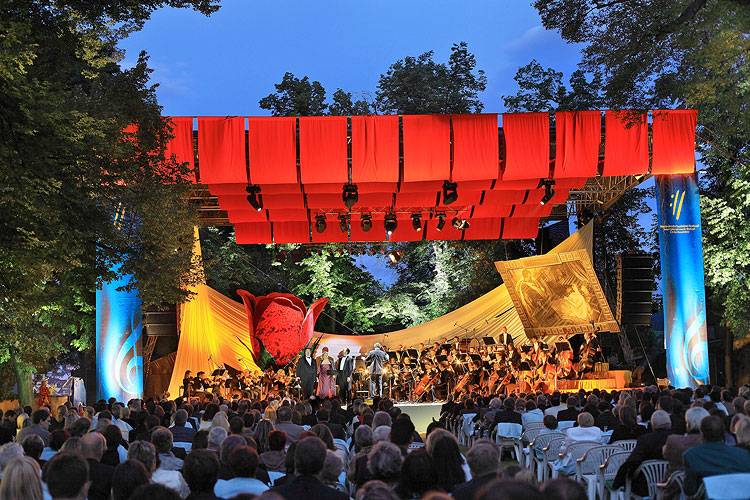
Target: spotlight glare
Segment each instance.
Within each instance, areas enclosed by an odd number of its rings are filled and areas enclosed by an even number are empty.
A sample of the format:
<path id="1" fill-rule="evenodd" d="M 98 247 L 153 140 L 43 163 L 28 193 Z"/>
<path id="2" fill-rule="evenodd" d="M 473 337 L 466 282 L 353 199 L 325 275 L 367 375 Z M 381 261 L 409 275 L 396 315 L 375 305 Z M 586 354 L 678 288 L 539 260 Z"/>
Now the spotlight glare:
<path id="1" fill-rule="evenodd" d="M 422 231 L 421 214 L 412 214 L 411 216 L 413 229 L 418 232 Z"/>
<path id="2" fill-rule="evenodd" d="M 443 198 L 442 205 L 449 205 L 457 201 L 458 197 L 457 190 L 457 183 L 445 180 L 443 186 Z"/>
<path id="3" fill-rule="evenodd" d="M 372 227 L 372 216 L 370 215 L 362 215 L 361 218 L 361 229 L 365 232 L 369 232 Z"/>
<path id="4" fill-rule="evenodd" d="M 352 208 L 358 201 L 358 189 L 356 184 L 346 184 L 343 188 L 342 198 L 344 205 L 348 208 Z"/>
<path id="5" fill-rule="evenodd" d="M 395 215 L 390 214 L 385 217 L 384 227 L 388 235 L 391 235 L 397 228 L 397 220 Z"/>
<path id="6" fill-rule="evenodd" d="M 317 232 L 319 233 L 323 233 L 326 229 L 327 225 L 326 223 L 326 219 L 325 215 L 318 215 L 314 218 L 316 219 L 315 226 Z"/>
<path id="7" fill-rule="evenodd" d="M 396 249 L 398 250 L 392 251 L 387 254 L 391 262 L 395 263 L 399 261 L 404 255 L 404 251 L 400 249 Z"/>

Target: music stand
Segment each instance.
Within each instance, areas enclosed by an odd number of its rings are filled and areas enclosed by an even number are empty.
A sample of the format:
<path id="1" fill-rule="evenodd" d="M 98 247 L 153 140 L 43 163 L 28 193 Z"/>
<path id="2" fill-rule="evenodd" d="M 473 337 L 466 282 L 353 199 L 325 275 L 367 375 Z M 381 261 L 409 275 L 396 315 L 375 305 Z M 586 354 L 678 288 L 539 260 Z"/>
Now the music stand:
<path id="1" fill-rule="evenodd" d="M 226 371 L 224 368 L 217 368 L 212 372 L 211 376 L 214 377 L 218 375 L 219 376 L 223 376 Z"/>
<path id="2" fill-rule="evenodd" d="M 523 345 L 525 346 L 521 346 L 521 351 L 525 353 L 527 353 L 531 351 L 533 349 L 532 346 L 528 345 Z"/>
<path id="3" fill-rule="evenodd" d="M 437 362 L 442 364 L 445 361 L 447 361 L 447 356 L 445 355 L 438 355 L 440 356 L 436 356 L 436 358 Z"/>
<path id="4" fill-rule="evenodd" d="M 496 343 L 494 338 L 492 337 L 483 337 L 482 339 L 484 343 L 486 346 L 495 345 Z"/>
<path id="5" fill-rule="evenodd" d="M 389 363 L 393 364 L 398 363 L 399 359 L 397 353 L 393 351 L 390 351 L 386 353 L 388 357 Z"/>
<path id="6" fill-rule="evenodd" d="M 555 342 L 555 347 L 558 352 L 568 351 L 572 349 L 569 344 L 570 343 L 564 342 L 557 342 L 556 344 Z"/>
<path id="7" fill-rule="evenodd" d="M 409 358 L 416 359 L 418 358 L 418 351 L 415 349 L 407 349 L 406 351 L 409 357 Z"/>

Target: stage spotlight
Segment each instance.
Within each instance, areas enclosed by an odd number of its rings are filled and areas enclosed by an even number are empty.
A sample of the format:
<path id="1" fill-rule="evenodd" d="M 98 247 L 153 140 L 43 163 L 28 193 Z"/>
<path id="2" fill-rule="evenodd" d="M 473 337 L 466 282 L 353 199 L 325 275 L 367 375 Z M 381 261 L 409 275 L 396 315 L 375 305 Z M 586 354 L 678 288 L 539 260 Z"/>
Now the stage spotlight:
<path id="1" fill-rule="evenodd" d="M 457 183 L 453 182 L 450 182 L 446 180 L 443 185 L 443 198 L 442 205 L 449 205 L 457 201 L 458 197 L 457 190 Z"/>
<path id="2" fill-rule="evenodd" d="M 446 217 L 445 213 L 439 213 L 435 216 L 438 218 L 438 222 L 436 228 L 438 231 L 442 231 L 446 225 L 445 218 Z"/>
<path id="3" fill-rule="evenodd" d="M 411 216 L 413 229 L 418 232 L 422 230 L 421 214 L 412 214 Z"/>
<path id="4" fill-rule="evenodd" d="M 326 229 L 327 225 L 326 223 L 326 219 L 325 215 L 318 215 L 314 218 L 316 219 L 315 226 L 317 232 L 319 233 L 323 233 Z"/>
<path id="5" fill-rule="evenodd" d="M 552 188 L 553 184 L 554 186 L 554 181 L 544 181 L 545 193 L 540 203 L 544 205 L 550 201 L 555 193 L 555 192 Z"/>
<path id="6" fill-rule="evenodd" d="M 339 215 L 338 218 L 339 222 L 339 226 L 342 232 L 346 233 L 347 231 L 348 233 L 348 225 L 349 227 L 348 221 L 348 217 L 345 215 Z"/>
<path id="7" fill-rule="evenodd" d="M 397 220 L 395 215 L 391 214 L 386 215 L 384 225 L 386 231 L 389 236 L 396 230 L 397 226 Z"/>
<path id="8" fill-rule="evenodd" d="M 358 189 L 356 184 L 347 184 L 343 186 L 343 190 L 342 197 L 344 205 L 348 208 L 353 207 L 358 201 Z"/>
<path id="9" fill-rule="evenodd" d="M 465 219 L 459 219 L 458 217 L 454 217 L 452 221 L 452 225 L 455 229 L 460 230 L 464 230 L 470 227 L 470 223 Z"/>
<path id="10" fill-rule="evenodd" d="M 361 229 L 365 232 L 369 232 L 372 227 L 372 216 L 368 214 L 366 214 L 361 216 Z"/>
<path id="11" fill-rule="evenodd" d="M 404 254 L 403 250 L 399 249 L 398 250 L 392 251 L 388 253 L 388 256 L 390 260 L 394 263 L 398 262 L 404 255 Z"/>
<path id="12" fill-rule="evenodd" d="M 250 204 L 256 211 L 260 211 L 263 209 L 262 198 L 259 197 L 261 190 L 260 186 L 251 184 L 251 185 L 246 186 L 246 192 L 248 193 L 247 200 Z"/>

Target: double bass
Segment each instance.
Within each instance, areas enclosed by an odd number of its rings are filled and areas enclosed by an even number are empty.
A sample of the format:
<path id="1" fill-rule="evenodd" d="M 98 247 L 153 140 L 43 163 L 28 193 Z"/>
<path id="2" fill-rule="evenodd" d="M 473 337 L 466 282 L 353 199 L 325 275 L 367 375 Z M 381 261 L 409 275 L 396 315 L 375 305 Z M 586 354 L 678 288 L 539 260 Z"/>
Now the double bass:
<path id="1" fill-rule="evenodd" d="M 456 385 L 453 390 L 453 393 L 459 395 L 461 392 L 468 382 L 471 376 L 472 375 L 470 371 L 467 371 L 462 377 Z"/>

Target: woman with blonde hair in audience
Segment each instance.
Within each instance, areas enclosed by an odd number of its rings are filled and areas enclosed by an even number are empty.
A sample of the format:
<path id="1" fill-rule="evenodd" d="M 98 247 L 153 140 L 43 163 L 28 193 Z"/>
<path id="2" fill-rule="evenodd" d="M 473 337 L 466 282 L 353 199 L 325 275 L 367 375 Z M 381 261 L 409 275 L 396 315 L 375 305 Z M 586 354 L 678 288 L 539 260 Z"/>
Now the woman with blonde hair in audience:
<path id="1" fill-rule="evenodd" d="M 42 485 L 39 465 L 34 459 L 25 456 L 14 459 L 7 464 L 3 470 L 2 479 L 0 482 L 0 500 L 43 500 Z"/>
<path id="2" fill-rule="evenodd" d="M 744 415 L 739 418 L 735 425 L 734 430 L 735 435 L 736 439 L 736 446 L 750 450 L 750 418 Z"/>
<path id="3" fill-rule="evenodd" d="M 222 428 L 228 432 L 229 432 L 229 423 L 227 418 L 227 414 L 221 411 L 216 413 L 212 420 L 211 426 L 210 426 L 209 430 L 218 427 Z"/>
<path id="4" fill-rule="evenodd" d="M 263 415 L 263 419 L 268 420 L 273 424 L 275 424 L 277 417 L 276 411 L 270 404 L 265 410 Z"/>
<path id="5" fill-rule="evenodd" d="M 73 436 L 68 438 L 63 444 L 60 449 L 61 452 L 68 452 L 77 456 L 80 452 L 82 442 L 81 438 L 77 436 Z"/>

